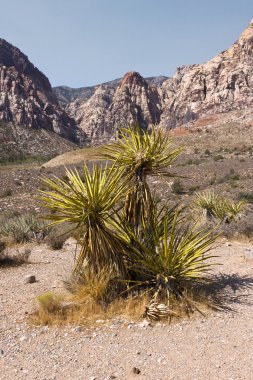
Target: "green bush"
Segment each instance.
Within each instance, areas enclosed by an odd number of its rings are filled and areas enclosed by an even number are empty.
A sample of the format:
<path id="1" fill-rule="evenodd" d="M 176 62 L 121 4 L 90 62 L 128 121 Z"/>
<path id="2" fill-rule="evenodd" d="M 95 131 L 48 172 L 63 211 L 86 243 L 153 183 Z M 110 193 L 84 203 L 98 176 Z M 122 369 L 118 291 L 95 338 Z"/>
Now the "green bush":
<path id="1" fill-rule="evenodd" d="M 238 202 L 235 202 L 227 198 L 218 195 L 211 191 L 207 191 L 202 193 L 198 193 L 193 201 L 192 208 L 194 214 L 197 219 L 206 221 L 217 220 L 224 222 L 229 223 L 233 220 L 236 220 L 239 215 L 245 210 L 246 202 L 242 200 Z"/>
<path id="2" fill-rule="evenodd" d="M 214 161 L 223 160 L 224 158 L 224 156 L 220 154 L 217 155 L 213 157 Z"/>
<path id="3" fill-rule="evenodd" d="M 7 238 L 11 238 L 14 242 L 18 243 L 22 243 L 34 240 L 41 241 L 48 232 L 45 222 L 40 220 L 33 214 L 25 214 L 23 215 L 9 216 L 1 222 L 0 227 L 0 235 Z"/>
<path id="4" fill-rule="evenodd" d="M 253 192 L 240 192 L 238 195 L 238 199 L 240 200 L 244 200 L 248 202 L 249 203 L 253 203 Z"/>
<path id="5" fill-rule="evenodd" d="M 177 179 L 172 183 L 171 188 L 172 192 L 177 195 L 180 195 L 184 193 L 184 188 L 180 180 L 178 179 Z"/>

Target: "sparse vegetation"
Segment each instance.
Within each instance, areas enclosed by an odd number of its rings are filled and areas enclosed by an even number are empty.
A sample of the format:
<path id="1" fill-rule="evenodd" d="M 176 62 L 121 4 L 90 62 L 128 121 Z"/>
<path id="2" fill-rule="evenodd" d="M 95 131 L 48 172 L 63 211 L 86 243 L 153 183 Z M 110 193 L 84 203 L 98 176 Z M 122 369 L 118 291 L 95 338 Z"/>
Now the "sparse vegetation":
<path id="1" fill-rule="evenodd" d="M 65 242 L 71 235 L 70 227 L 67 225 L 62 224 L 64 225 L 60 226 L 56 226 L 53 228 L 51 228 L 45 240 L 46 242 L 49 246 L 51 248 L 54 250 L 58 250 L 62 249 Z"/>
<path id="2" fill-rule="evenodd" d="M 172 183 L 171 188 L 172 192 L 177 195 L 180 195 L 184 193 L 184 188 L 180 180 L 181 179 L 177 179 Z"/>
<path id="3" fill-rule="evenodd" d="M 12 189 L 5 189 L 0 195 L 1 198 L 10 197 L 13 193 Z"/>
<path id="4" fill-rule="evenodd" d="M 237 219 L 245 208 L 246 202 L 244 201 L 234 202 L 231 200 L 220 196 L 210 191 L 206 191 L 208 192 L 198 193 L 193 202 L 192 208 L 194 213 L 198 220 L 202 218 L 202 220 L 207 221 L 217 220 L 222 222 L 229 223 L 233 220 Z"/>
<path id="5" fill-rule="evenodd" d="M 0 236 L 4 237 L 11 240 L 16 243 L 22 243 L 27 242 L 32 240 L 41 241 L 47 233 L 49 231 L 46 227 L 45 223 L 40 220 L 33 214 L 26 214 L 22 215 L 18 214 L 19 215 L 11 215 L 2 221 L 0 225 Z"/>
<path id="6" fill-rule="evenodd" d="M 217 154 L 219 155 L 215 155 L 213 158 L 215 162 L 216 161 L 223 160 L 224 158 L 224 156 L 220 154 Z"/>
<path id="7" fill-rule="evenodd" d="M 238 195 L 238 199 L 240 200 L 244 200 L 248 202 L 249 203 L 253 203 L 253 192 L 240 192 Z"/>

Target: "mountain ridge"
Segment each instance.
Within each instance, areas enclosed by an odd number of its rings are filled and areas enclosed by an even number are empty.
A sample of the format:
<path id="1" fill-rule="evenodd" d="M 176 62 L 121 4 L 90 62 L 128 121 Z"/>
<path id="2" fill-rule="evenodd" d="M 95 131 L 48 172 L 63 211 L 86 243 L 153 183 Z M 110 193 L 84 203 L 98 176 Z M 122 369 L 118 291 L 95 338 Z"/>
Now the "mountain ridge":
<path id="1" fill-rule="evenodd" d="M 135 73 L 135 78 L 132 83 L 128 83 L 124 78 L 131 76 L 133 72 L 126 73 L 121 82 L 119 79 L 89 88 L 86 92 L 84 97 L 76 95 L 65 106 L 66 111 L 77 123 L 93 143 L 104 142 L 114 138 L 118 128 L 138 120 L 141 126 L 146 127 L 151 124 L 159 124 L 163 129 L 167 130 L 193 122 L 203 117 L 210 115 L 229 112 L 235 110 L 253 107 L 253 19 L 232 46 L 218 54 L 208 61 L 204 63 L 178 67 L 173 77 L 161 77 L 156 81 L 145 80 L 139 73 Z M 62 91 L 59 87 L 53 91 L 58 95 Z"/>
<path id="2" fill-rule="evenodd" d="M 74 119 L 70 118 L 60 106 L 57 98 L 53 91 L 50 83 L 47 77 L 36 67 L 29 61 L 28 57 L 17 48 L 9 43 L 5 39 L 0 39 L 0 121 L 7 123 L 11 122 L 17 125 L 35 129 L 44 129 L 48 131 L 54 132 L 64 138 L 77 142 L 85 138 L 85 133 L 79 129 Z"/>
<path id="3" fill-rule="evenodd" d="M 106 85 L 111 86 L 116 88 L 121 81 L 123 77 L 91 86 L 81 87 L 76 88 L 64 85 L 60 86 L 56 86 L 52 88 L 60 103 L 64 107 L 69 103 L 76 100 L 77 98 L 80 100 L 85 100 L 89 98 L 89 97 L 93 95 L 97 87 Z M 163 83 L 168 77 L 161 75 L 157 76 L 144 78 L 149 84 L 154 85 L 159 85 Z"/>

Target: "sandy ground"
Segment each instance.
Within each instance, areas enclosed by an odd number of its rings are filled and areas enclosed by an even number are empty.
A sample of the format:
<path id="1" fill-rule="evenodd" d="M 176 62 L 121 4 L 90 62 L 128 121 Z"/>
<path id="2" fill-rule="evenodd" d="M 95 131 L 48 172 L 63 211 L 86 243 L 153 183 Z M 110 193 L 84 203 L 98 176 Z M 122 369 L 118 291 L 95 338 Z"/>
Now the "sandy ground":
<path id="1" fill-rule="evenodd" d="M 219 254 L 222 265 L 215 272 L 225 274 L 220 284 L 227 299 L 228 308 L 220 312 L 211 311 L 206 317 L 196 313 L 192 319 L 182 319 L 178 322 L 164 325 L 160 323 L 143 327 L 141 323 L 124 323 L 119 320 L 110 322 L 108 326 L 102 326 L 98 323 L 94 329 L 81 328 L 77 325 L 63 328 L 34 327 L 27 323 L 27 314 L 33 310 L 35 297 L 46 291 L 59 291 L 62 286 L 62 279 L 68 276 L 72 261 L 73 245 L 68 245 L 61 251 L 49 251 L 44 245 L 33 247 L 30 264 L 18 267 L 0 269 L 0 379 L 5 380 L 22 379 L 57 380 L 68 379 L 75 380 L 138 379 L 162 380 L 166 379 L 185 380 L 219 379 L 224 380 L 253 379 L 253 347 L 252 343 L 253 333 L 253 245 L 235 242 L 229 243 L 223 242 L 214 250 Z M 25 284 L 24 277 L 33 273 L 38 281 L 33 284 Z M 141 373 L 134 373 L 134 367 L 139 369 Z"/>

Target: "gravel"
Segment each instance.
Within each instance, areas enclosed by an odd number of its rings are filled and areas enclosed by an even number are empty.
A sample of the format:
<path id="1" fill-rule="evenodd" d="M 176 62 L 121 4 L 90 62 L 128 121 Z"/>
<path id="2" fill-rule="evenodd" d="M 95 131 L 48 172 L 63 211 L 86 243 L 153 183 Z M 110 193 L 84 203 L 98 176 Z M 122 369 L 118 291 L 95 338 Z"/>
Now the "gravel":
<path id="1" fill-rule="evenodd" d="M 223 286 L 227 299 L 226 308 L 220 312 L 212 311 L 204 316 L 198 313 L 194 314 L 190 319 L 183 318 L 170 324 L 159 323 L 151 324 L 147 321 L 133 322 L 120 319 L 105 324 L 99 319 L 93 329 L 80 326 L 69 326 L 62 328 L 37 327 L 28 324 L 27 315 L 33 310 L 35 297 L 46 291 L 63 291 L 62 280 L 68 277 L 72 263 L 74 247 L 71 241 L 60 251 L 51 251 L 44 245 L 30 247 L 32 252 L 30 258 L 31 263 L 18 267 L 0 268 L 0 379 L 7 380 L 36 380 L 70 379 L 74 380 L 139 379 L 162 380 L 167 379 L 186 380 L 213 379 L 226 380 L 251 379 L 252 375 L 253 301 L 252 291 L 253 281 L 253 259 L 247 253 L 252 251 L 252 244 L 233 242 L 229 245 L 222 241 L 215 251 L 220 254 L 223 265 L 217 270 L 231 279 Z M 28 285 L 24 283 L 24 278 L 32 273 L 37 281 Z"/>

